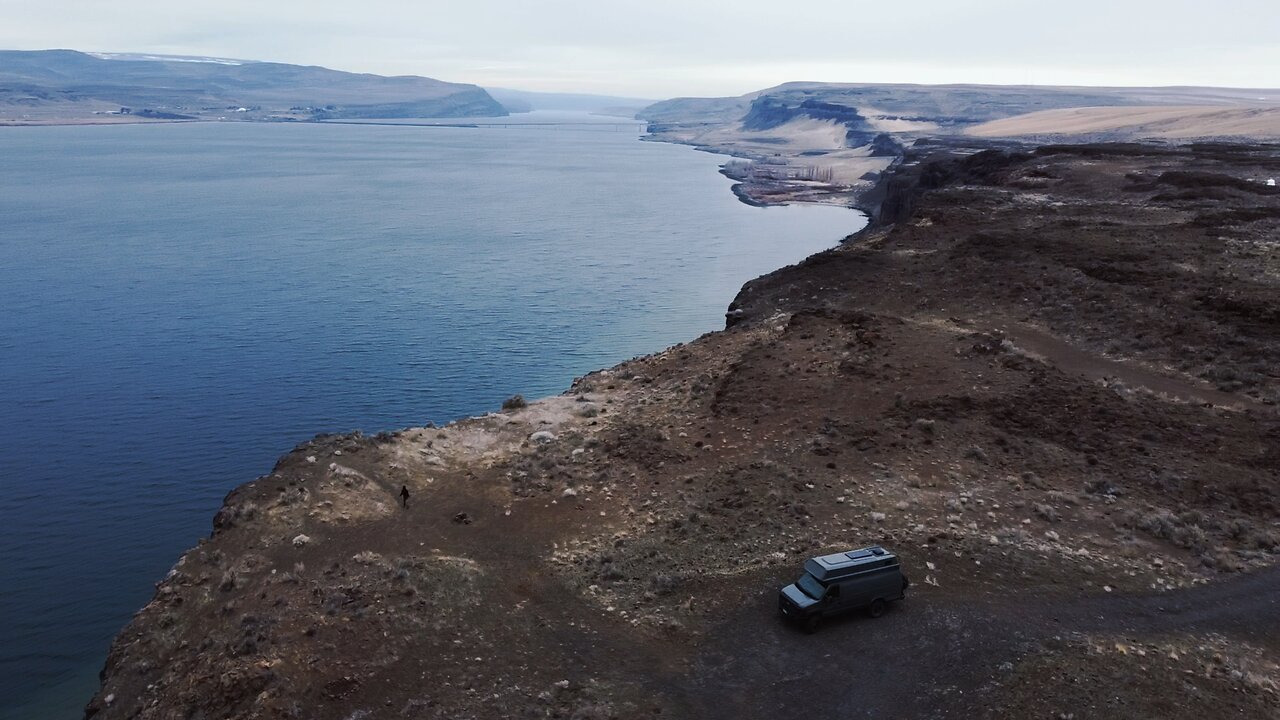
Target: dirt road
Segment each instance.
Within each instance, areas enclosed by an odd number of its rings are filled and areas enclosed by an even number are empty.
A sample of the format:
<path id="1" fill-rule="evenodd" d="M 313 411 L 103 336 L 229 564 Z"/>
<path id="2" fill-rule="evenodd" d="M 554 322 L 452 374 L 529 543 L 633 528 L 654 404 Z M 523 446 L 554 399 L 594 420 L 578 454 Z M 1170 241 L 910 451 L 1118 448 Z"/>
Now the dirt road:
<path id="1" fill-rule="evenodd" d="M 964 600 L 930 588 L 913 587 L 908 599 L 877 620 L 858 613 L 828 623 L 814 636 L 776 620 L 776 595 L 766 591 L 708 635 L 718 639 L 700 650 L 688 677 L 676 683 L 683 698 L 704 717 L 776 718 L 804 709 L 805 716 L 853 718 L 969 718 L 983 715 L 1003 675 L 1023 657 L 1075 636 L 1098 635 L 1140 639 L 1172 634 L 1218 633 L 1280 650 L 1280 570 L 1272 569 L 1203 587 L 1153 595 L 1118 596 L 1110 595 L 1073 599 L 1015 593 L 997 598 Z"/>

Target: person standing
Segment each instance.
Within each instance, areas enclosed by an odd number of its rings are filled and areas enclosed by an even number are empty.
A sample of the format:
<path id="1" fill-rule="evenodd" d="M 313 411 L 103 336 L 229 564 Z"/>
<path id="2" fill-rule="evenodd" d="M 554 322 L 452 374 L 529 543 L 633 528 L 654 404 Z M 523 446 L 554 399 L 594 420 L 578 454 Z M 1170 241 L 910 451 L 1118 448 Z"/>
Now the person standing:
<path id="1" fill-rule="evenodd" d="M 402 507 L 407 508 L 407 502 L 409 498 L 410 494 L 407 485 L 402 485 L 402 488 L 399 494 L 401 498 L 402 502 Z"/>

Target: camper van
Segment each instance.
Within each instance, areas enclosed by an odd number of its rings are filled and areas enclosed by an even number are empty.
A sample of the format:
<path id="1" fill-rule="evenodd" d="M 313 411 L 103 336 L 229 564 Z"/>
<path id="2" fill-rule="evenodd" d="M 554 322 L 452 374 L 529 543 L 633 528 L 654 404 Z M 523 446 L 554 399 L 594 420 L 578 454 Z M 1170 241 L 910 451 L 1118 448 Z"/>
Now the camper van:
<path id="1" fill-rule="evenodd" d="M 796 582 L 781 589 L 779 597 L 779 609 L 784 617 L 800 624 L 811 632 L 816 630 L 824 618 L 858 609 L 866 609 L 873 618 L 884 614 L 889 602 L 903 599 L 909 583 L 895 555 L 878 545 L 866 548 L 811 558 L 804 565 L 805 573 Z"/>

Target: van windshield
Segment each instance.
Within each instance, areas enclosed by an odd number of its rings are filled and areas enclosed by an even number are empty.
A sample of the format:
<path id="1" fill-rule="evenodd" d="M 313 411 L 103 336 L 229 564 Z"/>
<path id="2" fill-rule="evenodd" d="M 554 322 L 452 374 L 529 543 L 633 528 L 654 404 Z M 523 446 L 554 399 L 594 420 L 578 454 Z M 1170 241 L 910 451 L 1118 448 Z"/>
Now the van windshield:
<path id="1" fill-rule="evenodd" d="M 821 599 L 825 592 L 826 588 L 815 578 L 810 574 L 805 573 L 796 583 L 802 592 L 814 599 Z"/>

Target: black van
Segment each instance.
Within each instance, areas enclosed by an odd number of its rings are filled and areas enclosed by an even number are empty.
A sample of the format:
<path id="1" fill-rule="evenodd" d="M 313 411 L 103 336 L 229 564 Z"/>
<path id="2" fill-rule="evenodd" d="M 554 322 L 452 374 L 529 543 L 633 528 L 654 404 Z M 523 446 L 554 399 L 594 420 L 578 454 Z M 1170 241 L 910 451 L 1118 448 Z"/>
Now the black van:
<path id="1" fill-rule="evenodd" d="M 823 618 L 865 607 L 873 618 L 883 614 L 889 602 L 903 599 L 909 583 L 895 555 L 878 545 L 867 548 L 812 558 L 805 562 L 805 574 L 795 583 L 781 589 L 779 599 L 779 609 L 785 618 L 800 623 L 810 632 L 815 631 Z"/>

